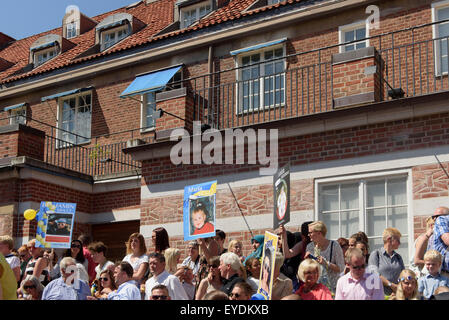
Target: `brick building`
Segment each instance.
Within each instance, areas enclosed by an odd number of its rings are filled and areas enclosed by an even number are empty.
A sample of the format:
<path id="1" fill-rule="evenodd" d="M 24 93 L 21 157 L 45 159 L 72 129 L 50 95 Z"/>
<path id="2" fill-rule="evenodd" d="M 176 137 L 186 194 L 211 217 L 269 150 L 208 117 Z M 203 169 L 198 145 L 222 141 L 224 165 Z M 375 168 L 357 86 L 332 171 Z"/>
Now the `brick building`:
<path id="1" fill-rule="evenodd" d="M 361 229 L 369 235 L 371 249 L 380 247 L 382 230 L 388 226 L 398 227 L 402 234 L 400 252 L 407 261 L 415 239 L 425 228 L 424 220 L 439 205 L 449 205 L 448 176 L 449 167 L 448 50 L 449 1 L 287 0 L 143 0 L 128 6 L 90 18 L 77 11 L 67 13 L 60 28 L 19 40 L 0 33 L 0 233 L 14 235 L 18 245 L 34 237 L 36 225 L 23 219 L 24 210 L 38 207 L 42 200 L 77 203 L 75 233 L 88 232 L 111 247 L 111 255 L 118 258 L 124 255 L 124 242 L 132 232 L 141 231 L 151 249 L 151 231 L 161 225 L 169 231 L 171 245 L 184 249 L 182 222 L 183 191 L 186 185 L 217 180 L 217 228 L 224 230 L 229 237 L 244 240 L 244 251 L 248 254 L 250 234 L 234 198 L 234 194 L 253 234 L 272 229 L 273 201 L 273 177 L 259 174 L 260 164 L 239 163 L 227 164 L 173 164 L 169 153 L 177 142 L 169 139 L 174 129 L 184 129 L 193 134 L 193 121 L 198 121 L 224 135 L 228 129 L 278 129 L 278 166 L 289 163 L 291 170 L 291 221 L 286 228 L 296 232 L 304 221 L 321 220 L 327 224 L 330 238 L 347 237 Z M 245 147 L 247 161 L 253 151 Z"/>

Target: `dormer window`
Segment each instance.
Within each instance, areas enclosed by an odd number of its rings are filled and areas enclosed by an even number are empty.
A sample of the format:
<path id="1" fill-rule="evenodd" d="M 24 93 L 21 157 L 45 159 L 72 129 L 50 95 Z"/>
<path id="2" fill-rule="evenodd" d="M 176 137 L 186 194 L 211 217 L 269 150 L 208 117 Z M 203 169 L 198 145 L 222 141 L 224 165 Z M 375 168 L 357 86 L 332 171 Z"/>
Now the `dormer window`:
<path id="1" fill-rule="evenodd" d="M 102 51 L 107 49 L 111 47 L 115 44 L 117 43 L 128 36 L 130 32 L 129 26 L 127 25 L 126 25 L 121 27 L 112 29 L 111 30 L 103 31 L 101 35 L 102 39 L 101 44 Z"/>
<path id="2" fill-rule="evenodd" d="M 48 49 L 37 51 L 39 52 L 35 52 L 34 57 L 34 66 L 37 67 L 56 56 L 58 54 L 58 50 L 56 46 L 55 46 Z"/>
<path id="3" fill-rule="evenodd" d="M 120 13 L 109 16 L 102 21 L 96 26 L 96 44 L 100 44 L 101 51 L 107 50 L 125 38 L 141 29 L 144 25 L 142 22 L 131 15 L 126 13 Z"/>
<path id="4" fill-rule="evenodd" d="M 77 23 L 75 22 L 71 22 L 66 25 L 66 38 L 69 39 L 73 38 L 77 36 Z"/>
<path id="5" fill-rule="evenodd" d="M 206 1 L 205 3 L 204 1 L 194 5 L 181 8 L 180 9 L 180 14 L 181 28 L 186 28 L 193 24 L 208 14 L 212 11 L 212 6 L 210 1 Z"/>

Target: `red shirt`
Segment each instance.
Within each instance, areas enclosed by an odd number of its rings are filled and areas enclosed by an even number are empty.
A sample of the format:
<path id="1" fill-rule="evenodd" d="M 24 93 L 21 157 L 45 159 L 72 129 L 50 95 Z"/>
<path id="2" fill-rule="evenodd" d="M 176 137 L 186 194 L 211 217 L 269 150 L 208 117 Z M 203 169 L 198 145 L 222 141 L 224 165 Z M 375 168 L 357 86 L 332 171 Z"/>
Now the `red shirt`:
<path id="1" fill-rule="evenodd" d="M 206 233 L 210 233 L 214 231 L 214 225 L 208 222 L 207 222 L 199 229 L 195 229 L 195 230 L 193 234 L 194 235 L 202 234 Z"/>
<path id="2" fill-rule="evenodd" d="M 95 268 L 97 265 L 93 260 L 91 255 L 87 247 L 83 247 L 83 253 L 84 257 L 88 260 L 88 270 L 86 270 L 89 276 L 89 284 L 92 284 L 96 277 L 96 273 Z"/>
<path id="3" fill-rule="evenodd" d="M 304 285 L 303 285 L 294 293 L 299 294 L 303 301 L 304 300 L 333 300 L 332 295 L 329 289 L 324 285 L 319 283 L 315 285 L 314 289 L 306 293 L 303 292 Z"/>

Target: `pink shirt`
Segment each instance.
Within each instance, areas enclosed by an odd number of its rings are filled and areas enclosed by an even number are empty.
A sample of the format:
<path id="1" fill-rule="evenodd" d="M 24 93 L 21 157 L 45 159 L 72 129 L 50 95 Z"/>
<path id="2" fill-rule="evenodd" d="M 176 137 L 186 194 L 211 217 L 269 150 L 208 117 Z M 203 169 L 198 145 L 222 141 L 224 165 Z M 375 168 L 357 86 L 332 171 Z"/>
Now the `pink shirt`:
<path id="1" fill-rule="evenodd" d="M 350 271 L 347 274 L 339 278 L 336 289 L 335 300 L 384 300 L 384 294 L 383 285 L 381 280 L 378 274 L 374 273 L 365 273 L 360 280 L 355 280 L 352 276 Z"/>
<path id="2" fill-rule="evenodd" d="M 294 293 L 300 295 L 301 299 L 304 300 L 333 300 L 332 295 L 330 291 L 327 287 L 322 284 L 319 283 L 315 285 L 314 289 L 306 293 L 303 292 L 304 287 L 303 285 Z"/>

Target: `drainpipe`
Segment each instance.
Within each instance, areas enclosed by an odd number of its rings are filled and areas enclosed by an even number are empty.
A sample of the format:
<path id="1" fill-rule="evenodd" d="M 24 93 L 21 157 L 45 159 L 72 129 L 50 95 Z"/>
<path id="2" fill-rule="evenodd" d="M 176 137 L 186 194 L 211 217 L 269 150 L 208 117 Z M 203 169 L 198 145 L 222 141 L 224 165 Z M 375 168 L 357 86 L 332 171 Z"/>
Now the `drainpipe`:
<path id="1" fill-rule="evenodd" d="M 214 70 L 213 55 L 213 46 L 211 45 L 209 46 L 208 57 L 208 62 L 209 84 L 209 94 L 208 113 L 207 124 L 211 124 L 211 127 L 215 127 L 214 118 L 215 111 L 214 104 L 213 75 Z M 205 112 L 205 110 L 202 111 Z"/>

